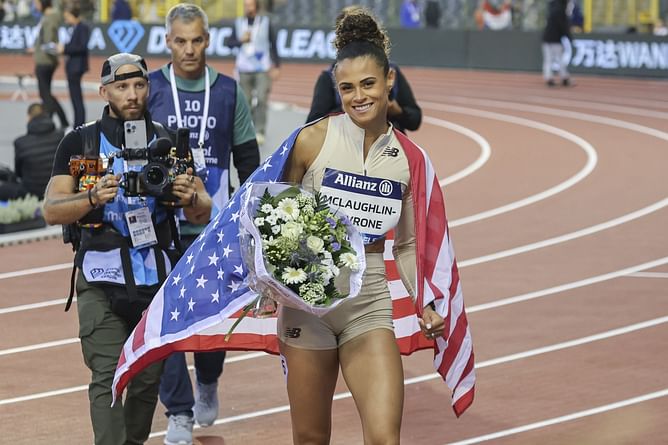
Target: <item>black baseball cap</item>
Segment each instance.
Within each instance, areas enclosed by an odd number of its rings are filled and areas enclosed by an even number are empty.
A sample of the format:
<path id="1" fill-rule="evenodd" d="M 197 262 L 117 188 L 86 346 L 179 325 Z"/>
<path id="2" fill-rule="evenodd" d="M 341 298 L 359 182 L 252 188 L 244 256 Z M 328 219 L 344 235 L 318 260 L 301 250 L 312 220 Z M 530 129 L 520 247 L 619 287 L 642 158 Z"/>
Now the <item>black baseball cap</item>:
<path id="1" fill-rule="evenodd" d="M 135 77 L 142 77 L 148 79 L 148 69 L 144 58 L 138 55 L 127 53 L 119 53 L 109 57 L 103 64 L 101 74 L 101 82 L 103 86 L 117 81 Z M 138 68 L 138 71 L 134 71 L 118 75 L 116 75 L 116 71 L 123 65 L 132 65 Z"/>

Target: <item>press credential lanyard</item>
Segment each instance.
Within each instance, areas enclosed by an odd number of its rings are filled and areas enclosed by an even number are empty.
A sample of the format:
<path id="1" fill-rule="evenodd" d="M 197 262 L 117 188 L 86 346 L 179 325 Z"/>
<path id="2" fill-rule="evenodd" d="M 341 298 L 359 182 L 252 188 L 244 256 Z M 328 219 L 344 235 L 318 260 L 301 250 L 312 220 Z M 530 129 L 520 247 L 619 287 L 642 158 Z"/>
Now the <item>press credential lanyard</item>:
<path id="1" fill-rule="evenodd" d="M 191 149 L 196 170 L 198 172 L 206 168 L 203 148 L 206 129 L 206 124 L 208 119 L 210 96 L 210 80 L 208 67 L 205 64 L 205 89 L 204 104 L 201 124 L 200 127 L 198 144 L 199 148 L 195 149 Z M 177 121 L 177 126 L 180 126 L 182 122 L 180 104 L 174 71 L 173 64 L 170 64 L 170 81 L 174 105 Z"/>

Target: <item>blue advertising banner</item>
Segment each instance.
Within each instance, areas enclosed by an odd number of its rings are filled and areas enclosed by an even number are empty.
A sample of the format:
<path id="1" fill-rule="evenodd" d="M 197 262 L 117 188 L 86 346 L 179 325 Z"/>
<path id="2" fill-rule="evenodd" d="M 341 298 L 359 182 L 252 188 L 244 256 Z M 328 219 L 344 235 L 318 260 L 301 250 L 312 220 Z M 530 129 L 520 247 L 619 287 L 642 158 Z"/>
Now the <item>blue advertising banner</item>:
<path id="1" fill-rule="evenodd" d="M 541 71 L 541 32 L 501 31 L 473 31 L 389 29 L 393 45 L 391 59 L 400 65 L 478 69 Z M 568 54 L 572 73 L 609 74 L 642 77 L 668 77 L 668 38 L 643 34 L 580 34 L 575 36 Z M 92 24 L 89 48 L 92 55 L 108 55 L 119 52 L 133 52 L 149 57 L 153 55 L 167 55 L 164 26 L 143 24 L 131 19 L 104 24 Z M 277 50 L 282 59 L 302 62 L 329 63 L 336 55 L 332 45 L 333 31 L 328 29 L 283 27 L 277 29 Z M 0 27 L 0 52 L 22 52 L 33 45 L 38 32 L 37 24 L 4 23 Z M 214 58 L 233 58 L 236 52 L 224 45 L 225 39 L 232 34 L 232 26 L 210 26 L 210 44 L 206 56 Z M 59 32 L 61 43 L 69 40 L 69 28 L 62 27 Z"/>

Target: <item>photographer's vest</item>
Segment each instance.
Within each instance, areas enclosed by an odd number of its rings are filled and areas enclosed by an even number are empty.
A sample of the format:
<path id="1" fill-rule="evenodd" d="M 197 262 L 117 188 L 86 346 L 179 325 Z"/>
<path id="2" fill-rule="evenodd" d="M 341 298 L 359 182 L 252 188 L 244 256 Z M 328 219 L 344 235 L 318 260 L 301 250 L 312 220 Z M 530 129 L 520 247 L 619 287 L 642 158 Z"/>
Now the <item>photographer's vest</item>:
<path id="1" fill-rule="evenodd" d="M 240 73 L 246 73 L 267 72 L 271 69 L 270 44 L 270 20 L 268 16 L 263 16 L 259 15 L 254 18 L 252 26 L 247 17 L 240 17 L 235 20 L 236 37 L 239 41 L 245 32 L 250 32 L 250 41 L 241 45 L 238 50 L 235 69 Z"/>
<path id="2" fill-rule="evenodd" d="M 171 269 L 171 263 L 166 251 L 171 248 L 176 234 L 173 212 L 157 205 L 156 198 L 148 196 L 141 199 L 135 198 L 129 201 L 120 188 L 116 198 L 98 209 L 93 210 L 81 220 L 80 224 L 99 223 L 90 228 L 77 225 L 64 226 L 63 230 L 69 230 L 67 242 L 72 242 L 75 253 L 74 267 L 80 268 L 87 282 L 105 285 L 114 285 L 126 287 L 130 300 L 137 296 L 137 287 L 147 287 L 156 285 L 164 281 Z M 127 212 L 142 208 L 148 207 L 158 243 L 152 246 L 133 248 L 125 216 Z M 90 158 L 106 157 L 110 158 L 121 149 L 111 144 L 100 130 L 98 122 L 91 122 L 79 128 L 85 157 Z M 123 159 L 113 158 L 113 174 L 122 174 L 125 170 Z M 169 137 L 168 133 L 161 125 L 154 122 L 155 132 L 159 137 Z M 72 288 L 65 311 L 69 309 L 73 292 Z M 75 275 L 73 269 L 72 284 Z"/>
<path id="3" fill-rule="evenodd" d="M 170 83 L 163 69 L 149 73 L 151 88 L 148 105 L 153 120 L 163 123 L 167 127 L 175 130 L 179 127 L 190 128 L 190 147 L 196 149 L 199 143 L 202 118 L 206 115 L 206 131 L 202 148 L 204 150 L 205 166 L 204 170 L 198 169 L 197 174 L 203 181 L 208 194 L 212 197 L 213 205 L 211 215 L 212 219 L 228 203 L 230 192 L 229 172 L 231 151 L 233 143 L 234 125 L 237 91 L 237 85 L 234 79 L 216 72 L 207 67 L 212 80 L 210 87 L 209 109 L 204 111 L 205 95 L 204 90 L 198 91 L 177 90 L 181 117 L 181 122 L 177 124 L 177 117 Z"/>

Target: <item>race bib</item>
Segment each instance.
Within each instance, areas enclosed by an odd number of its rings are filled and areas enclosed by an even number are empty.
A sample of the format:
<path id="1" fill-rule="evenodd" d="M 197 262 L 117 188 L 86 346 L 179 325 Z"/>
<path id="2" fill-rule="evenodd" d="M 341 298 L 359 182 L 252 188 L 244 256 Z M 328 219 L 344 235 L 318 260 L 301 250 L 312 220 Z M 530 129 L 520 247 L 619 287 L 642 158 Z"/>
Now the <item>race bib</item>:
<path id="1" fill-rule="evenodd" d="M 340 208 L 350 219 L 351 223 L 359 230 L 365 244 L 369 244 L 382 237 L 398 223 L 401 214 L 402 200 L 402 183 L 382 178 L 376 178 L 328 168 L 325 170 L 320 192 L 327 200 L 333 212 Z"/>

